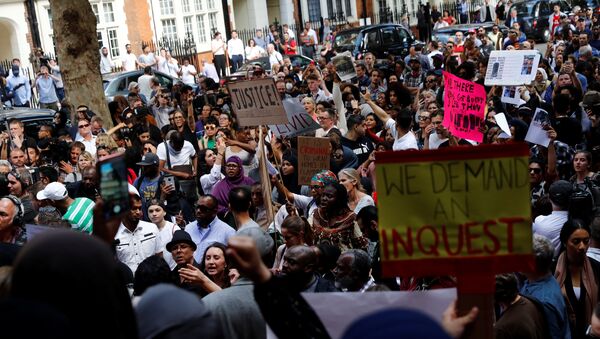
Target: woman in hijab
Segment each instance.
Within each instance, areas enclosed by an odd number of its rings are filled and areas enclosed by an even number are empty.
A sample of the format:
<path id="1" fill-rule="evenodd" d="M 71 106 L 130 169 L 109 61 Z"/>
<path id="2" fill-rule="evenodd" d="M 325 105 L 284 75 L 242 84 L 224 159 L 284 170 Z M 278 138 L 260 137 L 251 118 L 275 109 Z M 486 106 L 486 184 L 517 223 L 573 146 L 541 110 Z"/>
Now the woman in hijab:
<path id="1" fill-rule="evenodd" d="M 218 213 L 222 215 L 228 210 L 228 195 L 230 190 L 236 187 L 245 185 L 246 186 L 250 186 L 255 182 L 250 178 L 245 176 L 242 161 L 238 156 L 232 156 L 227 159 L 225 167 L 225 177 L 214 186 L 212 193 L 217 199 L 218 203 Z"/>
<path id="2" fill-rule="evenodd" d="M 45 304 L 62 313 L 68 320 L 76 337 L 97 339 L 110 338 L 137 338 L 136 323 L 124 278 L 108 246 L 95 238 L 78 232 L 62 231 L 54 231 L 45 234 L 31 241 L 21 252 L 15 263 L 11 296 Z"/>
<path id="3" fill-rule="evenodd" d="M 538 68 L 537 71 L 536 76 L 533 82 L 533 85 L 538 95 L 542 95 L 550 84 L 547 73 L 543 68 Z"/>

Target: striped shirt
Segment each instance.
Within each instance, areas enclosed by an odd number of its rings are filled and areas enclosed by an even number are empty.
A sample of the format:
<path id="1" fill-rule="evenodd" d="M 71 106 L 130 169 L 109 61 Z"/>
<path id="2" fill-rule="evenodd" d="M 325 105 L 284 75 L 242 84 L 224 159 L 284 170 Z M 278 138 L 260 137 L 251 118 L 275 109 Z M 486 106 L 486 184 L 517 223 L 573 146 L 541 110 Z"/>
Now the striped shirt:
<path id="1" fill-rule="evenodd" d="M 62 219 L 69 221 L 73 228 L 79 231 L 88 233 L 88 234 L 92 233 L 93 227 L 93 210 L 95 203 L 91 199 L 82 197 L 80 198 L 76 198 L 74 201 L 69 207 Z"/>

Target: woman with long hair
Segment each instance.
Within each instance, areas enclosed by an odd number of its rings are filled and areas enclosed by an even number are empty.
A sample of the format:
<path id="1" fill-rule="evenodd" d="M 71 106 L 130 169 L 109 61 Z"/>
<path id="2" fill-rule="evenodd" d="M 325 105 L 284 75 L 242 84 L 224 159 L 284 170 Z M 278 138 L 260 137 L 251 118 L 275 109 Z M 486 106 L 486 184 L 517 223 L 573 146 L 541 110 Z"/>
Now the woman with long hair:
<path id="1" fill-rule="evenodd" d="M 555 276 L 560 286 L 567 305 L 567 310 L 570 320 L 571 338 L 585 338 L 585 332 L 592 318 L 593 311 L 598 301 L 598 286 L 600 267 L 600 263 L 586 256 L 589 245 L 591 234 L 589 226 L 577 219 L 571 219 L 566 222 L 560 231 L 561 253 L 557 261 Z"/>
<path id="2" fill-rule="evenodd" d="M 340 184 L 346 188 L 348 195 L 348 207 L 357 215 L 361 209 L 366 206 L 374 206 L 374 201 L 372 197 L 365 193 L 365 191 L 361 183 L 360 178 L 359 172 L 357 170 L 350 168 L 346 168 L 339 171 L 338 176 Z"/>
<path id="3" fill-rule="evenodd" d="M 272 269 L 278 274 L 281 270 L 285 261 L 284 257 L 286 249 L 294 246 L 303 245 L 312 245 L 312 231 L 308 222 L 304 219 L 295 215 L 290 215 L 281 223 L 281 233 L 284 243 L 277 248 L 276 257 Z"/>

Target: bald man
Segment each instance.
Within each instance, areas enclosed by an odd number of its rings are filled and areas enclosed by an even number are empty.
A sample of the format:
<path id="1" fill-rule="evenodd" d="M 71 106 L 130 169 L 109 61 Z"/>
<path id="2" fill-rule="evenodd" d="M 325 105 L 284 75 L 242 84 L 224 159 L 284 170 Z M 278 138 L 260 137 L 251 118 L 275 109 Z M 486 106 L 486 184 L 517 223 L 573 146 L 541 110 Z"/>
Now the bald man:
<path id="1" fill-rule="evenodd" d="M 321 277 L 316 273 L 317 259 L 316 253 L 309 247 L 304 244 L 299 246 L 294 246 L 286 250 L 284 257 L 285 260 L 282 267 L 282 271 L 284 278 L 290 285 L 293 288 L 299 292 L 335 292 L 339 291 L 335 286 L 333 282 Z"/>

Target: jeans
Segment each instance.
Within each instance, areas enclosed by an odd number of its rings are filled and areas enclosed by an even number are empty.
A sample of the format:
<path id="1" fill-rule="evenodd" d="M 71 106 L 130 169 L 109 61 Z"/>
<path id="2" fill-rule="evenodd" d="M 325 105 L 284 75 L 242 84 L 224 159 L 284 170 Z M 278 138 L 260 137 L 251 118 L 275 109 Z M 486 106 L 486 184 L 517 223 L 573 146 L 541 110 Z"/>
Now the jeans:
<path id="1" fill-rule="evenodd" d="M 242 66 L 243 62 L 243 55 L 233 55 L 231 56 L 232 64 L 232 73 L 236 72 L 237 69 Z"/>

